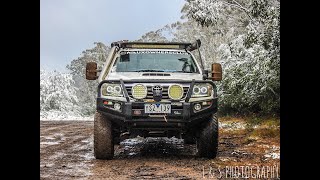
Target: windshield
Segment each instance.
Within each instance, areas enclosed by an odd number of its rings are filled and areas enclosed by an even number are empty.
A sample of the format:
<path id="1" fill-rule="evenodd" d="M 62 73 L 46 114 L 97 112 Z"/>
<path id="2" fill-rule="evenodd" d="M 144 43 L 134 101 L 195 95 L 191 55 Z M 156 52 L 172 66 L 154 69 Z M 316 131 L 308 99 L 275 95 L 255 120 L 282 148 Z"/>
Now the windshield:
<path id="1" fill-rule="evenodd" d="M 189 53 L 180 51 L 122 51 L 120 53 L 120 57 L 117 58 L 112 71 L 119 72 L 174 72 L 193 73 L 197 73 L 199 72 L 195 63 L 192 57 Z"/>

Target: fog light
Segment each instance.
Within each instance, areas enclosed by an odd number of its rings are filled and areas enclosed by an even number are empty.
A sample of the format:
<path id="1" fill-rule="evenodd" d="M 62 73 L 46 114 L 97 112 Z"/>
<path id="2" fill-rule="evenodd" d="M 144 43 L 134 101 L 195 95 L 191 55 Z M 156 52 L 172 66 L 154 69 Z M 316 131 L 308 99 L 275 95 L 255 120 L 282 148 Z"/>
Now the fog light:
<path id="1" fill-rule="evenodd" d="M 144 99 L 147 95 L 147 88 L 146 86 L 141 84 L 138 84 L 132 87 L 132 96 L 137 99 Z"/>
<path id="2" fill-rule="evenodd" d="M 182 86 L 178 85 L 171 85 L 168 89 L 168 94 L 171 99 L 176 100 L 180 100 L 183 96 L 184 91 Z"/>
<path id="3" fill-rule="evenodd" d="M 194 109 L 197 111 L 201 110 L 201 105 L 197 103 L 197 104 L 194 105 Z"/>
<path id="4" fill-rule="evenodd" d="M 114 106 L 115 111 L 116 110 L 120 110 L 121 109 L 121 105 L 119 103 L 115 103 Z"/>

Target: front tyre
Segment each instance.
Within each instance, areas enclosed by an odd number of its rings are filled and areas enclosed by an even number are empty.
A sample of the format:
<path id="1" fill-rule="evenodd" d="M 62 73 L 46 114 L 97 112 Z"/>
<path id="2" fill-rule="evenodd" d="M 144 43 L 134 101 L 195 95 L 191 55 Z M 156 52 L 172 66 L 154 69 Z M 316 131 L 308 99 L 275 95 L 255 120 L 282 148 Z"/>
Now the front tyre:
<path id="1" fill-rule="evenodd" d="M 96 112 L 94 118 L 94 155 L 96 159 L 112 159 L 114 154 L 114 146 L 112 128 L 112 123 L 107 117 L 102 114 L 98 112 Z"/>
<path id="2" fill-rule="evenodd" d="M 198 155 L 201 157 L 212 158 L 212 159 L 216 157 L 218 148 L 218 119 L 216 113 L 215 113 L 207 120 L 209 121 L 205 122 L 204 126 L 200 131 L 200 135 L 198 139 L 197 137 L 197 145 Z"/>

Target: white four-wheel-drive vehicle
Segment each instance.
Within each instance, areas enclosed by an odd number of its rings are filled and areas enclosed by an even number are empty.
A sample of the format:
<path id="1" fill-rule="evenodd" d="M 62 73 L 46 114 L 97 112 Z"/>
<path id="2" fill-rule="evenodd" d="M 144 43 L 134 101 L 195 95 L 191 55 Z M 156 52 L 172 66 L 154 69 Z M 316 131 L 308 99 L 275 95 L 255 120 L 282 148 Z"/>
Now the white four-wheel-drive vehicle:
<path id="1" fill-rule="evenodd" d="M 86 77 L 89 81 L 98 79 L 97 94 L 97 102 L 96 113 L 94 119 L 94 154 L 97 159 L 111 159 L 114 154 L 114 144 L 118 143 L 123 139 L 137 136 L 148 137 L 175 137 L 184 139 L 184 143 L 195 143 L 197 148 L 197 152 L 200 157 L 205 157 L 212 158 L 216 157 L 218 145 L 218 123 L 217 114 L 218 100 L 216 87 L 213 81 L 220 81 L 222 77 L 222 72 L 221 65 L 217 63 L 212 64 L 211 71 L 204 69 L 199 48 L 201 43 L 199 39 L 194 43 L 171 43 L 131 42 L 125 41 L 111 43 L 111 50 L 103 68 L 97 71 L 97 64 L 93 62 L 86 63 Z M 200 58 L 196 59 L 192 52 L 198 53 Z"/>

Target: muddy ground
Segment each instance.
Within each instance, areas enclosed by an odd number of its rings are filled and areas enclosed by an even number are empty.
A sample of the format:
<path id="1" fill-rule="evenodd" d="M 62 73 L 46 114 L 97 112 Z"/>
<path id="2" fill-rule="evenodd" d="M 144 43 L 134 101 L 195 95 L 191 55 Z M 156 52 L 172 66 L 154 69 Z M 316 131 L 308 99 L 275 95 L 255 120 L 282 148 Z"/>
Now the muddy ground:
<path id="1" fill-rule="evenodd" d="M 220 118 L 219 150 L 217 158 L 213 160 L 195 157 L 195 145 L 185 145 L 182 140 L 174 138 L 140 138 L 128 139 L 115 146 L 115 156 L 113 160 L 96 160 L 93 155 L 93 121 L 41 121 L 40 133 L 40 175 L 41 179 L 145 179 L 228 179 L 254 179 L 258 178 L 265 179 L 279 179 L 280 175 L 280 164 L 279 160 L 280 152 L 280 147 L 279 126 L 272 123 L 268 123 L 260 125 L 247 125 L 243 119 Z"/>

